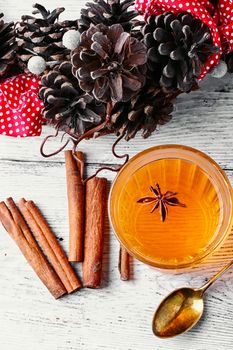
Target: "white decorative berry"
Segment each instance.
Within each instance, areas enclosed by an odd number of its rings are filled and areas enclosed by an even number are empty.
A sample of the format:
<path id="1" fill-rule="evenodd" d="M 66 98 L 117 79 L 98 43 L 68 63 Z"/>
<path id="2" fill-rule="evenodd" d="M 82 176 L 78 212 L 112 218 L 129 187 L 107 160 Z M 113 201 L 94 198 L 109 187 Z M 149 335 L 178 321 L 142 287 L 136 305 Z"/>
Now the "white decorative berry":
<path id="1" fill-rule="evenodd" d="M 215 78 L 222 78 L 227 73 L 228 67 L 227 69 L 227 65 L 224 61 L 220 60 L 217 66 L 215 67 L 214 68 L 210 73 L 211 76 Z"/>
<path id="2" fill-rule="evenodd" d="M 63 45 L 67 48 L 71 50 L 73 50 L 78 47 L 80 40 L 80 33 L 78 31 L 74 30 L 70 30 L 66 32 L 65 33 L 63 36 L 63 40 L 62 38 Z"/>
<path id="3" fill-rule="evenodd" d="M 34 56 L 29 59 L 27 67 L 30 72 L 36 75 L 39 75 L 44 72 L 44 71 L 46 67 L 46 63 L 44 59 L 40 56 Z"/>

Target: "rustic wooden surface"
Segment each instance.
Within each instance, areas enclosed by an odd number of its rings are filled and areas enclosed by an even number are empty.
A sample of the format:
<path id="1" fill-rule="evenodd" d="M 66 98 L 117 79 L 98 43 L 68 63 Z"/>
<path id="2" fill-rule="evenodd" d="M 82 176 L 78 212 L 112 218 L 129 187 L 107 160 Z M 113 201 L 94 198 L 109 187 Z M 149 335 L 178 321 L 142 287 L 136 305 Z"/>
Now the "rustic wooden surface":
<path id="1" fill-rule="evenodd" d="M 53 300 L 26 263 L 13 242 L 1 226 L 0 236 L 0 350 L 49 350 L 200 350 L 208 350 L 216 347 L 220 350 L 231 349 L 233 345 L 233 274 L 231 270 L 207 292 L 206 299 L 206 311 L 200 324 L 190 332 L 175 339 L 161 340 L 154 337 L 151 330 L 151 320 L 155 307 L 164 296 L 173 289 L 184 285 L 199 286 L 233 256 L 233 236 L 232 234 L 222 248 L 208 261 L 191 271 L 169 273 L 152 269 L 135 260 L 132 265 L 133 280 L 128 282 L 120 281 L 117 270 L 118 252 L 118 243 L 106 220 L 103 285 L 100 290 L 83 290 L 58 301 Z M 232 121 L 233 97 L 233 84 L 231 75 L 220 81 L 207 79 L 202 85 L 202 90 L 179 98 L 173 120 L 157 132 L 149 140 L 144 140 L 139 137 L 129 143 L 123 142 L 118 147 L 119 152 L 128 152 L 131 156 L 150 146 L 167 143 L 179 143 L 195 147 L 209 154 L 224 168 L 233 184 L 233 125 Z M 0 167 L 1 179 L 0 186 L 1 200 L 12 195 L 16 200 L 22 196 L 35 200 L 46 214 L 48 220 L 59 238 L 63 238 L 62 244 L 67 252 L 68 244 L 68 230 L 64 159 L 62 154 L 47 160 L 40 156 L 39 149 L 42 139 L 54 130 L 45 127 L 43 135 L 39 138 L 27 139 L 14 139 L 0 136 Z M 102 139 L 85 142 L 80 147 L 87 155 L 88 173 L 90 174 L 102 164 L 119 163 L 112 156 L 110 150 L 115 137 L 108 136 Z M 17 20 L 23 14 L 30 13 L 32 1 L 0 0 L 0 8 L 8 20 Z M 41 2 L 51 8 L 61 5 L 67 7 L 66 18 L 78 17 L 79 11 L 85 1 L 69 0 L 57 1 L 50 0 Z M 49 149 L 55 149 L 59 144 L 59 140 L 52 140 Z M 113 180 L 114 174 L 105 173 L 109 180 Z M 81 267 L 76 266 L 78 272 Z"/>

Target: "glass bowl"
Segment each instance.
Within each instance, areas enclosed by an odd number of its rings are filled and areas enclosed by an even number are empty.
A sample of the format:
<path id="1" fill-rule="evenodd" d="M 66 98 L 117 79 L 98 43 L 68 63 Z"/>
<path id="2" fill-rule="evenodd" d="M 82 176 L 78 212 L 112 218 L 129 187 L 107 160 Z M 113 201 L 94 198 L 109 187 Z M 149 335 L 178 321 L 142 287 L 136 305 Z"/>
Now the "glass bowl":
<path id="1" fill-rule="evenodd" d="M 213 253 L 224 241 L 231 229 L 233 221 L 232 188 L 226 175 L 216 162 L 204 153 L 190 147 L 178 145 L 163 145 L 150 148 L 134 156 L 119 172 L 111 188 L 109 199 L 109 215 L 112 226 L 118 239 L 131 255 L 145 263 L 159 268 L 170 269 L 176 269 L 191 266 Z"/>

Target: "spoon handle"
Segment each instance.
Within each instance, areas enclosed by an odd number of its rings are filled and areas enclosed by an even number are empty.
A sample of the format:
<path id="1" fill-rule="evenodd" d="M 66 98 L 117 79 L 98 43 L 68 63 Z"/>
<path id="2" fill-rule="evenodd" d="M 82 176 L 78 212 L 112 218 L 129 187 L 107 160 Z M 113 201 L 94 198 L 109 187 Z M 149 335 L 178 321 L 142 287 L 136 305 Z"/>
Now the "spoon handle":
<path id="1" fill-rule="evenodd" d="M 233 264 L 233 260 L 232 260 L 211 278 L 210 279 L 210 280 L 205 283 L 200 289 L 200 290 L 202 293 L 203 294 L 212 284 L 213 283 L 229 269 Z"/>

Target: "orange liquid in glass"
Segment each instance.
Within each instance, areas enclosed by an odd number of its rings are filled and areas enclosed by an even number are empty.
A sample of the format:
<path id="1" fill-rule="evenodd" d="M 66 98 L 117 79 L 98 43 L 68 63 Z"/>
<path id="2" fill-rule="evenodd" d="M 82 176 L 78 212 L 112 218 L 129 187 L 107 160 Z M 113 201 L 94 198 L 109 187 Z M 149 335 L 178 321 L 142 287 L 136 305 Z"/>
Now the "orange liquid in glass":
<path id="1" fill-rule="evenodd" d="M 188 161 L 180 159 L 165 159 L 163 160 L 157 160 L 146 165 L 137 170 L 124 184 L 118 196 L 118 219 L 119 225 L 124 233 L 124 238 L 128 248 L 132 251 L 140 256 L 148 257 L 147 259 L 156 263 L 169 265 L 184 264 L 190 263 L 196 257 L 203 254 L 214 239 L 217 228 L 221 223 L 222 218 L 221 205 L 221 201 L 218 195 L 218 190 L 212 182 L 210 176 L 206 173 L 198 166 Z M 176 196 L 180 201 L 186 205 L 186 208 L 175 206 L 168 206 L 168 214 L 166 220 L 162 223 L 160 213 L 158 209 L 150 213 L 153 204 L 138 204 L 137 200 L 146 196 L 154 197 L 149 188 L 151 184 L 154 187 L 157 182 L 159 185 L 163 194 L 167 191 L 179 192 Z"/>

